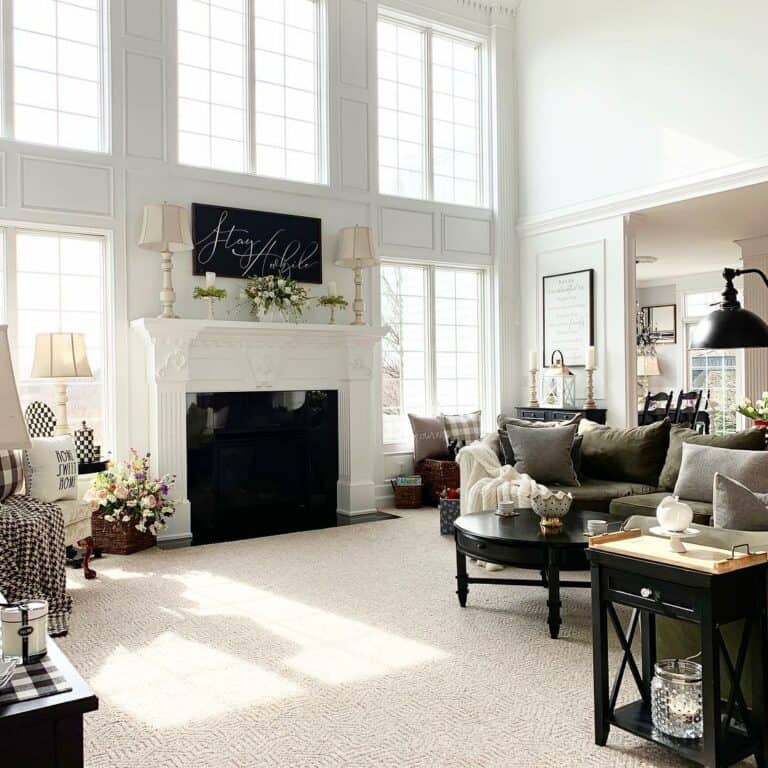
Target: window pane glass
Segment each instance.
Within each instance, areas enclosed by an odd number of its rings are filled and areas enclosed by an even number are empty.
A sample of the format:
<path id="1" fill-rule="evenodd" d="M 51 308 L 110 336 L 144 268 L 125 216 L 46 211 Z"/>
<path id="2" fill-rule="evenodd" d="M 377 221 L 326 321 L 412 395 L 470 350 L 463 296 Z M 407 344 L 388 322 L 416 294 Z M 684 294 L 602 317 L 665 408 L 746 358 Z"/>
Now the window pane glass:
<path id="1" fill-rule="evenodd" d="M 426 197 L 425 82 L 425 36 L 421 30 L 387 20 L 378 23 L 378 61 L 379 135 L 388 141 L 380 146 L 379 165 L 379 186 L 382 193 L 418 198 Z"/>
<path id="2" fill-rule="evenodd" d="M 434 197 L 437 201 L 467 205 L 478 205 L 482 203 L 480 171 L 481 160 L 479 118 L 481 106 L 479 68 L 479 49 L 476 44 L 432 34 L 432 100 L 433 106 L 432 129 L 433 133 Z"/>
<path id="3" fill-rule="evenodd" d="M 55 145 L 91 151 L 102 151 L 104 143 L 102 105 L 103 82 L 101 60 L 103 56 L 101 20 L 102 16 L 101 0 L 74 3 L 63 0 L 13 0 L 14 90 L 14 126 L 15 138 L 22 141 Z"/>
<path id="4" fill-rule="evenodd" d="M 427 268 L 418 266 L 383 265 L 381 272 L 381 291 L 382 321 L 392 329 L 383 342 L 382 357 L 383 438 L 386 444 L 409 443 L 413 435 L 406 415 L 410 412 L 424 414 L 427 408 L 426 349 L 426 314 L 425 309 Z"/>
<path id="5" fill-rule="evenodd" d="M 247 51 L 245 42 L 246 16 L 246 0 L 229 0 L 225 3 L 214 0 L 178 0 L 178 77 L 179 163 L 242 172 L 246 171 L 246 73 Z"/>
<path id="6" fill-rule="evenodd" d="M 17 377 L 23 408 L 34 399 L 53 404 L 53 390 L 51 382 L 29 379 L 37 333 L 62 332 L 85 333 L 88 357 L 94 378 L 71 383 L 68 388 L 68 412 L 70 424 L 75 425 L 84 420 L 94 427 L 98 444 L 109 450 L 108 436 L 104 434 L 105 373 L 103 365 L 105 343 L 104 274 L 105 249 L 103 238 L 95 237 L 19 231 L 16 237 L 16 252 L 17 316 L 8 320 L 14 328 L 17 342 Z"/>
<path id="7" fill-rule="evenodd" d="M 260 175 L 313 183 L 322 182 L 319 155 L 321 140 L 319 72 L 318 53 L 319 49 L 317 0 L 258 0 L 254 3 L 255 25 L 254 48 L 254 96 L 255 172 Z"/>

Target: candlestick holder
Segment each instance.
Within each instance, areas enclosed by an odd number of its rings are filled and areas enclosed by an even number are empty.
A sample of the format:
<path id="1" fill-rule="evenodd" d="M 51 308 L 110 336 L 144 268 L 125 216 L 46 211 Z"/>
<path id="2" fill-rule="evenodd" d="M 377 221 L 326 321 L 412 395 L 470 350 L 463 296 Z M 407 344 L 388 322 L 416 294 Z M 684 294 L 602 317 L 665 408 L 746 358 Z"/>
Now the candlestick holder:
<path id="1" fill-rule="evenodd" d="M 593 380 L 594 372 L 594 368 L 589 367 L 585 369 L 586 384 L 585 382 L 586 394 L 586 398 L 584 404 L 584 409 L 593 409 L 597 407 L 597 405 L 594 399 L 594 384 Z"/>
<path id="2" fill-rule="evenodd" d="M 541 406 L 537 398 L 537 368 L 532 368 L 529 372 L 530 376 L 529 391 L 529 400 L 527 406 L 533 408 L 537 408 Z"/>

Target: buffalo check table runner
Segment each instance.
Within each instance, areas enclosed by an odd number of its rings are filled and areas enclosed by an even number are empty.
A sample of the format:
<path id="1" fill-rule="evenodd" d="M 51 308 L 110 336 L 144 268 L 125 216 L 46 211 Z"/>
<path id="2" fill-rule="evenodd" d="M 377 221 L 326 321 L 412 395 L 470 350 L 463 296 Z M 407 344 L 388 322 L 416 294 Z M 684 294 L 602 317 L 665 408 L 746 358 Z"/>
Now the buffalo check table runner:
<path id="1" fill-rule="evenodd" d="M 56 666 L 49 658 L 45 657 L 41 661 L 17 667 L 8 685 L 0 690 L 0 707 L 7 705 L 48 696 L 73 690 L 66 679 Z"/>

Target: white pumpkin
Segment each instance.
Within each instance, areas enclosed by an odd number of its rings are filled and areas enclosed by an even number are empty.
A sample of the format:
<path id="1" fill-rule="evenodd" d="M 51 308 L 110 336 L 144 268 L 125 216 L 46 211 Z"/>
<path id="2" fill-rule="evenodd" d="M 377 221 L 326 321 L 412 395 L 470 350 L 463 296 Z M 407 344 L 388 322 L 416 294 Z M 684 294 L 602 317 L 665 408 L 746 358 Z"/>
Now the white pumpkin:
<path id="1" fill-rule="evenodd" d="M 656 515 L 659 525 L 667 531 L 674 532 L 679 532 L 683 531 L 689 527 L 693 520 L 693 510 L 688 504 L 681 502 L 677 496 L 667 496 L 662 500 L 658 506 Z"/>

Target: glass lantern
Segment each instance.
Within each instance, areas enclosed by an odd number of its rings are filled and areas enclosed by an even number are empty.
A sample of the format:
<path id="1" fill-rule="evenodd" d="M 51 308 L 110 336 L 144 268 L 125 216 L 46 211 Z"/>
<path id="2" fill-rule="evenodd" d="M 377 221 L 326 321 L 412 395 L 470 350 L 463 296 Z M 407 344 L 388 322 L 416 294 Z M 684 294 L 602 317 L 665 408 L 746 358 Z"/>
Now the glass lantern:
<path id="1" fill-rule="evenodd" d="M 702 699 L 702 665 L 688 660 L 669 659 L 658 661 L 655 665 L 651 686 L 652 712 L 652 720 L 654 727 L 663 733 L 679 738 L 701 738 L 703 734 Z"/>
<path id="2" fill-rule="evenodd" d="M 576 394 L 575 377 L 573 373 L 565 364 L 562 352 L 555 350 L 552 354 L 550 365 L 543 368 L 541 380 L 541 403 L 543 407 L 560 408 L 576 408 Z"/>

